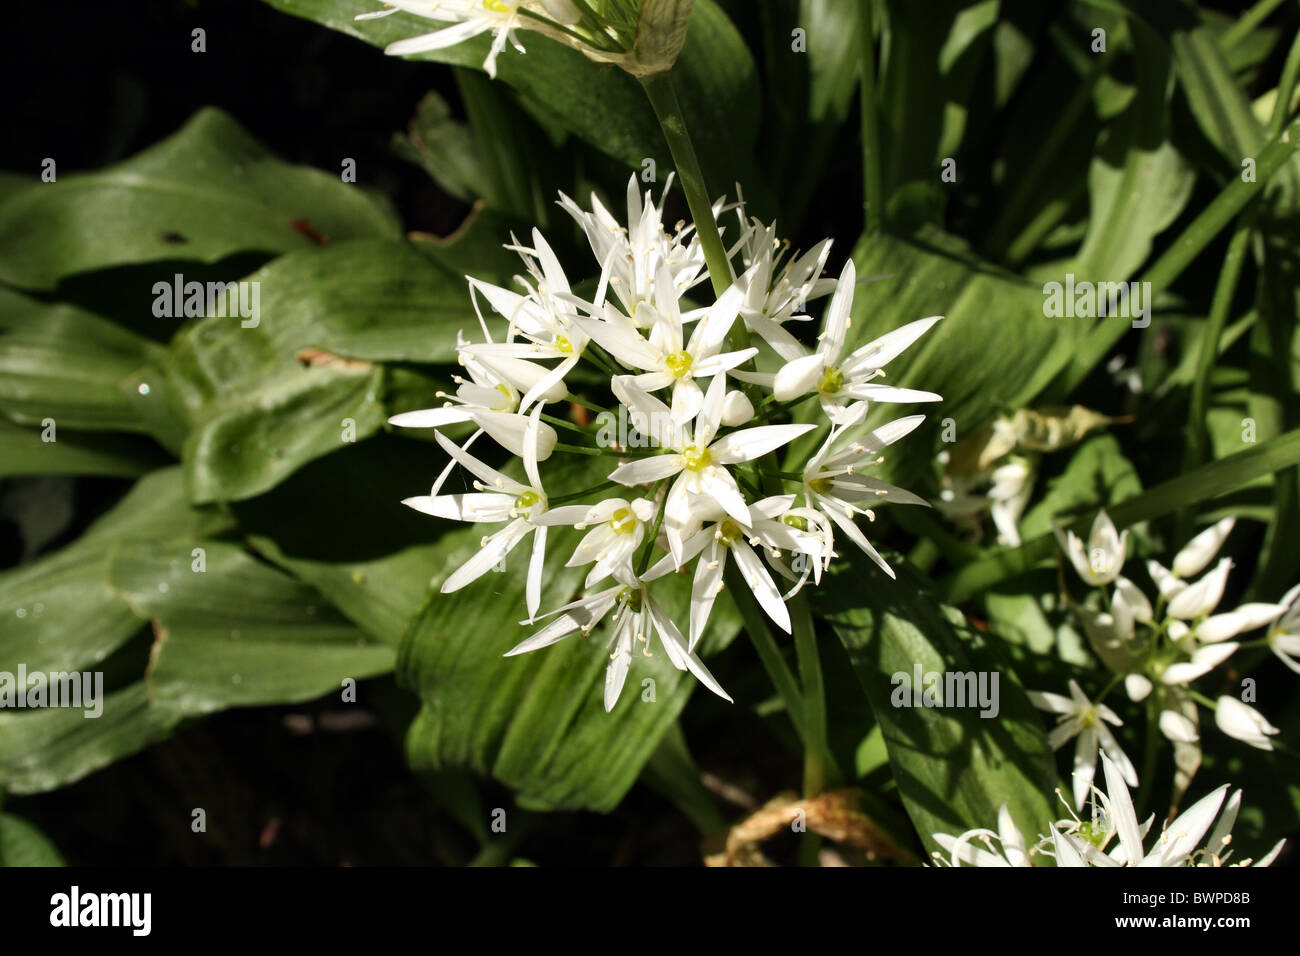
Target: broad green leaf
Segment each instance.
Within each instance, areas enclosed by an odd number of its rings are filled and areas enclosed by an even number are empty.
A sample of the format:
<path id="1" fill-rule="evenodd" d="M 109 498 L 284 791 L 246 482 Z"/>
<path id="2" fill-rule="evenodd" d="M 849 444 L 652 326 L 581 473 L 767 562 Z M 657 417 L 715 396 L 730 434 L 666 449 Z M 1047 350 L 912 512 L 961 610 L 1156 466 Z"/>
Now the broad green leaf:
<path id="1" fill-rule="evenodd" d="M 316 245 L 311 230 L 334 241 L 363 236 L 397 236 L 401 227 L 386 203 L 359 186 L 344 183 L 338 173 L 294 167 L 274 157 L 226 114 L 211 108 L 200 111 L 175 135 L 127 161 L 94 173 L 69 175 L 53 183 L 36 183 L 0 203 L 0 279 L 24 289 L 51 289 L 65 276 L 119 265 L 185 259 L 209 263 L 241 251 L 284 252 Z M 310 231 L 294 226 L 309 223 Z"/>
<path id="2" fill-rule="evenodd" d="M 381 433 L 356 446 L 351 446 L 308 464 L 270 492 L 232 506 L 256 551 L 328 595 L 331 603 L 374 639 L 397 646 L 409 621 L 419 612 L 429 591 L 449 571 L 438 538 L 456 524 L 433 521 L 401 504 L 402 499 L 427 492 L 447 459 L 436 445 Z"/>
<path id="3" fill-rule="evenodd" d="M 419 104 L 407 132 L 393 135 L 393 148 L 402 157 L 423 167 L 442 189 L 466 203 L 487 195 L 490 189 L 489 180 L 482 166 L 474 139 L 468 125 L 453 118 L 447 102 L 436 92 L 429 92 Z"/>
<path id="4" fill-rule="evenodd" d="M 644 158 L 656 158 L 661 178 L 671 166 L 668 151 L 646 97 L 631 74 L 587 59 L 582 53 L 534 32 L 520 31 L 519 38 L 528 50 L 523 56 L 508 49 L 497 60 L 498 79 L 517 91 L 522 106 L 547 128 L 570 132 L 630 167 L 640 168 Z M 738 32 L 713 0 L 696 0 L 685 44 L 674 68 L 678 95 L 710 188 L 719 195 L 736 181 L 745 183 L 747 196 L 763 192 L 752 161 L 760 117 L 760 97 L 754 61 Z M 440 23 L 404 13 L 358 22 L 355 15 L 375 11 L 381 5 L 365 0 L 264 0 L 287 14 L 308 19 L 381 47 L 398 40 L 438 30 Z M 413 57 L 481 70 L 491 38 L 486 35 Z"/>
<path id="5" fill-rule="evenodd" d="M 102 318 L 68 305 L 47 305 L 14 292 L 0 289 L 0 411 L 19 424 L 38 425 L 50 418 L 61 428 L 152 432 L 151 423 L 139 414 L 139 385 L 147 370 L 163 360 L 165 349 Z"/>
<path id="6" fill-rule="evenodd" d="M 178 711 L 152 705 L 143 681 L 104 695 L 102 716 L 89 720 L 80 709 L 59 708 L 25 711 L 0 711 L 0 785 L 9 792 L 23 794 L 44 792 L 70 784 L 116 761 L 132 755 L 169 736 L 182 718 Z"/>
<path id="7" fill-rule="evenodd" d="M 1177 149 L 1166 139 L 1170 58 L 1165 42 L 1141 21 L 1130 21 L 1135 69 L 1136 95 L 1124 111 L 1102 135 L 1087 177 L 1091 210 L 1086 236 L 1073 268 L 1080 278 L 1094 282 L 1117 282 L 1129 279 L 1149 256 L 1154 238 L 1173 223 L 1188 202 L 1195 180 L 1193 170 Z"/>
<path id="8" fill-rule="evenodd" d="M 65 865 L 62 857 L 53 843 L 37 827 L 20 817 L 6 813 L 0 813 L 0 867 L 57 867 Z"/>
<path id="9" fill-rule="evenodd" d="M 269 490 L 305 463 L 369 436 L 384 422 L 384 370 L 372 362 L 394 360 L 454 365 L 457 333 L 476 334 L 478 324 L 463 271 L 482 255 L 485 279 L 505 283 L 506 258 L 498 255 L 509 234 L 497 217 L 474 218 L 455 238 L 444 242 L 366 239 L 281 256 L 248 278 L 261 289 L 258 322 L 210 315 L 175 337 L 167 365 L 167 390 L 191 426 L 182 454 L 194 501 L 239 500 Z M 504 319 L 488 320 L 503 332 Z"/>
<path id="10" fill-rule="evenodd" d="M 526 613 L 523 593 L 530 541 L 511 554 L 504 572 L 489 572 L 461 591 L 451 594 L 433 593 L 404 636 L 397 664 L 398 679 L 421 696 L 422 708 L 407 735 L 407 755 L 416 770 L 467 767 L 492 776 L 513 789 L 519 805 L 539 809 L 591 809 L 606 813 L 618 804 L 677 717 L 697 682 L 672 667 L 656 638 L 648 658 L 638 651 L 620 701 L 610 714 L 603 709 L 608 621 L 588 638 L 574 636 L 535 652 L 508 658 L 503 654 L 543 625 L 520 626 Z M 566 603 L 579 591 L 585 569 L 562 568 L 579 535 L 551 530 L 543 587 L 543 610 Z M 478 550 L 484 529 L 475 527 L 444 534 L 438 545 L 443 562 L 437 577 L 443 578 Z M 682 628 L 687 620 L 689 581 L 672 576 L 651 593 Z M 724 601 L 717 604 L 702 649 L 707 653 L 722 646 L 738 629 L 735 614 Z"/>
<path id="11" fill-rule="evenodd" d="M 27 428 L 0 419 L 0 478 L 30 475 L 99 475 L 111 477 L 135 477 L 167 463 L 169 459 L 158 446 L 139 436 L 78 432 L 58 428 L 56 423 L 52 441 L 42 440 L 42 432 L 48 433 L 48 427 Z"/>
<path id="12" fill-rule="evenodd" d="M 357 681 L 392 669 L 393 649 L 371 642 L 311 588 L 258 561 L 233 544 L 204 540 L 204 570 L 196 570 L 189 541 L 122 545 L 113 551 L 109 573 L 111 582 L 138 613 L 154 620 L 156 636 L 147 681 L 154 705 L 193 716 L 230 707 L 305 701 L 339 689 L 348 678 Z"/>
<path id="13" fill-rule="evenodd" d="M 31 672 L 82 670 L 97 665 L 139 631 L 142 621 L 120 594 L 109 585 L 108 558 L 111 548 L 129 540 L 198 539 L 204 534 L 218 532 L 229 526 L 229 519 L 189 507 L 184 494 L 179 468 L 168 468 L 146 475 L 116 506 L 89 528 L 82 537 L 58 552 L 0 574 L 0 620 L 7 622 L 0 634 L 0 660 L 12 665 L 3 669 L 13 670 L 20 662 Z"/>
<path id="14" fill-rule="evenodd" d="M 1053 817 L 1049 797 L 1056 774 L 1040 721 L 1012 672 L 994 654 L 986 641 L 956 609 L 940 604 L 919 573 L 897 561 L 898 581 L 890 580 L 865 558 L 855 557 L 834 566 L 830 581 L 823 585 L 819 608 L 844 646 L 881 727 L 894 776 L 906 808 L 928 850 L 935 850 L 934 833 L 958 834 L 976 826 L 996 828 L 999 808 L 1005 802 L 1021 831 L 1029 835 L 1045 832 Z M 973 673 L 984 677 L 988 691 L 997 675 L 997 715 L 981 718 L 979 705 L 959 707 L 956 700 L 945 700 L 945 707 L 896 706 L 897 695 L 905 695 L 910 706 L 917 667 L 922 674 Z"/>

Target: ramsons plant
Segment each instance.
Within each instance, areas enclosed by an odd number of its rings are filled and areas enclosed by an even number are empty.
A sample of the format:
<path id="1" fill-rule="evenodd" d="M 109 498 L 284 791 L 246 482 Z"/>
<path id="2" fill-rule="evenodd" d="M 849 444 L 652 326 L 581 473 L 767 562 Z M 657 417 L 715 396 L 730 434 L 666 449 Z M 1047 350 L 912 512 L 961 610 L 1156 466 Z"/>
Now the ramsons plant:
<path id="1" fill-rule="evenodd" d="M 1242 15 L 1194 3 L 924 4 L 895 0 L 268 0 L 255 26 L 296 57 L 286 99 L 329 104 L 330 121 L 301 145 L 325 170 L 281 162 L 224 112 L 202 109 L 176 134 L 124 161 L 76 174 L 61 156 L 15 159 L 0 177 L 0 515 L 21 532 L 0 579 L 0 823 L 0 858 L 57 860 L 64 831 L 43 794 L 84 780 L 85 793 L 134 781 L 127 758 L 224 709 L 296 705 L 265 718 L 292 733 L 360 727 L 397 737 L 419 808 L 393 856 L 449 863 L 595 861 L 1002 866 L 1279 866 L 1291 863 L 1300 822 L 1294 738 L 1300 730 L 1300 573 L 1299 295 L 1300 10 L 1264 0 Z M 93 709 L 17 692 L 17 676 L 102 678 Z M 411 120 L 381 159 L 351 127 L 394 101 Z M 607 815 L 576 842 L 568 811 Z M 663 799 L 624 800 L 639 785 Z"/>

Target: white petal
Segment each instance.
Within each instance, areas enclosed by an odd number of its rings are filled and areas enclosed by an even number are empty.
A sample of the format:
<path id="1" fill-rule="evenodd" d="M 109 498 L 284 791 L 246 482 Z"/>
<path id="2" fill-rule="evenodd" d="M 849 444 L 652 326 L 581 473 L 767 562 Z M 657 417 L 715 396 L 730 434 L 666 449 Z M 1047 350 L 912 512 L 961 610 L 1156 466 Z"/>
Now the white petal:
<path id="1" fill-rule="evenodd" d="M 1230 559 L 1224 557 L 1215 568 L 1201 577 L 1198 581 L 1181 591 L 1170 600 L 1168 610 L 1170 616 L 1185 620 L 1191 620 L 1211 612 L 1221 600 L 1232 563 Z"/>
<path id="2" fill-rule="evenodd" d="M 825 369 L 824 359 L 820 353 L 814 353 L 786 363 L 776 374 L 772 384 L 773 394 L 777 401 L 788 401 L 814 391 L 822 379 Z"/>
<path id="3" fill-rule="evenodd" d="M 1175 555 L 1172 573 L 1184 579 L 1192 577 L 1201 572 L 1217 554 L 1236 521 L 1230 516 L 1215 523 L 1197 535 Z"/>

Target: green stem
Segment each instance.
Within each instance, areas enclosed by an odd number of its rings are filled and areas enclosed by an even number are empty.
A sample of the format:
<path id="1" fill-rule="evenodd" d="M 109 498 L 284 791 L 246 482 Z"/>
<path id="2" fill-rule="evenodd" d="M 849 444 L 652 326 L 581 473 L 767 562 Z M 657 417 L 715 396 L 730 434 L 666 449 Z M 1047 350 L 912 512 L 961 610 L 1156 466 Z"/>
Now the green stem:
<path id="1" fill-rule="evenodd" d="M 791 615 L 800 674 L 803 682 L 803 705 L 805 756 L 803 784 L 804 796 L 808 798 L 815 797 L 824 790 L 826 777 L 827 721 L 825 702 L 825 691 L 814 624 L 805 595 L 801 592 L 789 600 L 788 607 Z"/>
<path id="2" fill-rule="evenodd" d="M 664 72 L 641 77 L 641 83 L 647 94 L 668 144 L 702 247 L 715 294 L 720 297 L 730 285 L 732 278 L 726 252 L 712 212 L 712 205 L 701 168 L 676 95 L 671 74 Z"/>
<path id="3" fill-rule="evenodd" d="M 1204 462 L 1208 456 L 1209 438 L 1207 416 L 1210 376 L 1218 354 L 1218 345 L 1227 321 L 1250 239 L 1250 225 L 1246 214 L 1239 219 L 1223 262 L 1218 282 L 1213 297 L 1207 325 L 1201 343 L 1195 377 L 1191 388 L 1187 445 L 1183 469 L 1189 470 Z"/>
<path id="4" fill-rule="evenodd" d="M 1249 36 L 1284 0 L 1260 0 L 1255 5 L 1237 20 L 1234 24 L 1224 31 L 1219 40 L 1220 47 L 1225 51 L 1229 50 L 1242 40 Z"/>
<path id="5" fill-rule="evenodd" d="M 858 37 L 860 60 L 860 100 L 866 232 L 878 232 L 883 221 L 883 191 L 876 90 L 875 38 L 873 22 L 874 0 L 864 0 L 859 21 Z"/>
<path id="6" fill-rule="evenodd" d="M 734 561 L 728 561 L 725 571 L 726 585 L 763 666 L 784 704 L 791 721 L 800 738 L 806 743 L 803 714 L 804 704 L 797 682 L 772 635 L 762 611 Z"/>
<path id="7" fill-rule="evenodd" d="M 1277 90 L 1277 96 L 1266 134 L 1270 139 L 1276 136 L 1285 125 L 1288 118 L 1294 90 L 1300 70 L 1300 34 L 1298 34 L 1290 50 L 1285 62 Z"/>
<path id="8" fill-rule="evenodd" d="M 1155 772 L 1156 759 L 1162 738 L 1158 728 L 1159 708 L 1153 695 L 1147 702 L 1146 715 L 1146 729 L 1142 770 L 1138 781 L 1139 787 L 1136 802 L 1136 813 L 1139 820 L 1145 816 L 1154 787 L 1152 783 Z"/>

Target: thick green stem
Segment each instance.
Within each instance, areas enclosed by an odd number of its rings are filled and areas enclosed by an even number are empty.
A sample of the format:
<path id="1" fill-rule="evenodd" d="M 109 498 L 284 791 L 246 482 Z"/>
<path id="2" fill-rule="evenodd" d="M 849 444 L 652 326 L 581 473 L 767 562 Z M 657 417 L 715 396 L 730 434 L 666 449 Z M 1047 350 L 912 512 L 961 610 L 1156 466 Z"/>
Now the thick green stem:
<path id="1" fill-rule="evenodd" d="M 883 223 L 883 186 L 876 95 L 875 39 L 873 22 L 874 0 L 864 0 L 859 18 L 860 82 L 860 103 L 864 185 L 865 227 L 867 232 L 877 232 Z"/>
<path id="2" fill-rule="evenodd" d="M 1260 0 L 1255 5 L 1238 19 L 1234 24 L 1224 31 L 1219 40 L 1220 45 L 1223 50 L 1227 51 L 1252 34 L 1261 23 L 1278 7 L 1286 0 Z"/>
<path id="3" fill-rule="evenodd" d="M 814 624 L 805 595 L 801 592 L 793 597 L 787 605 L 791 615 L 800 674 L 803 682 L 803 707 L 805 754 L 803 786 L 804 796 L 808 798 L 817 796 L 825 788 L 826 774 L 827 728 L 824 686 Z"/>
<path id="4" fill-rule="evenodd" d="M 1277 90 L 1277 96 L 1266 134 L 1270 139 L 1277 136 L 1286 123 L 1289 116 L 1293 94 L 1300 70 L 1300 35 L 1297 35 L 1285 62 Z"/>
<path id="5" fill-rule="evenodd" d="M 1210 378 L 1218 353 L 1218 346 L 1229 315 L 1250 238 L 1249 214 L 1240 217 L 1223 262 L 1218 283 L 1214 293 L 1207 325 L 1202 340 L 1195 377 L 1191 389 L 1185 469 L 1189 470 L 1204 462 L 1208 458 L 1209 435 L 1207 417 Z"/>
<path id="6" fill-rule="evenodd" d="M 699 162 L 678 102 L 670 73 L 657 73 L 640 78 L 670 148 L 677 175 L 686 198 L 703 251 L 715 294 L 720 297 L 732 281 L 727 255 L 712 212 L 712 205 Z"/>
<path id="7" fill-rule="evenodd" d="M 725 570 L 725 577 L 728 590 L 742 618 L 746 632 L 750 638 L 769 677 L 785 705 L 791 721 L 800 737 L 806 743 L 803 714 L 804 704 L 798 685 L 793 675 L 772 635 L 761 610 L 745 582 L 742 574 L 734 561 L 729 561 Z"/>

